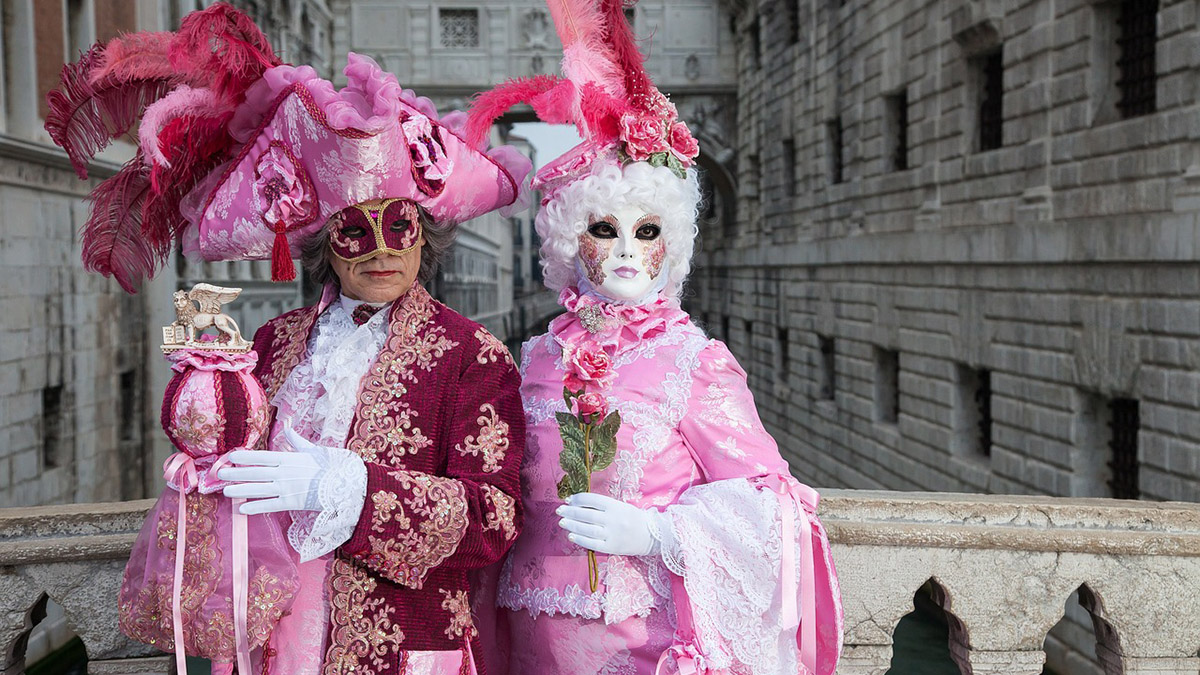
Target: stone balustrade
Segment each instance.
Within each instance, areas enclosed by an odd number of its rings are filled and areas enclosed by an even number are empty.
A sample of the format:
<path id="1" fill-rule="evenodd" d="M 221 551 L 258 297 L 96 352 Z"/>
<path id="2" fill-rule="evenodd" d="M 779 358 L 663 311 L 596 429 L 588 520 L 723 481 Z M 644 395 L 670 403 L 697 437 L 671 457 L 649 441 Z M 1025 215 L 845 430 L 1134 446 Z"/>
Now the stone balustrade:
<path id="1" fill-rule="evenodd" d="M 1042 671 L 1044 636 L 1062 616 L 1066 599 L 1075 591 L 1097 628 L 1099 658 L 1108 672 L 1130 675 L 1200 673 L 1200 505 L 980 495 L 827 490 L 821 508 L 841 579 L 845 613 L 845 648 L 839 673 L 846 675 L 879 675 L 891 667 L 893 631 L 901 618 L 913 610 L 913 595 L 924 586 L 948 615 L 950 652 L 964 674 L 1036 675 Z M 0 509 L 0 675 L 24 673 L 24 643 L 31 629 L 31 612 L 46 595 L 61 606 L 90 654 L 89 674 L 166 673 L 171 660 L 123 637 L 117 629 L 115 600 L 124 562 L 151 501 Z"/>

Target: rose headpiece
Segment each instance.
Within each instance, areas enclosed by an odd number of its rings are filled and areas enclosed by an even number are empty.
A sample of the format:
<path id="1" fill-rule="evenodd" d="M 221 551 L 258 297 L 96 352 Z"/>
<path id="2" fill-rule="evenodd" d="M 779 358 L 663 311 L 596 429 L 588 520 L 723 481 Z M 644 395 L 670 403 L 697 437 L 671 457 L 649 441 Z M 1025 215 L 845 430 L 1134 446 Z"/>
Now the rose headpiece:
<path id="1" fill-rule="evenodd" d="M 640 160 L 655 166 L 666 166 L 682 179 L 699 153 L 698 144 L 670 101 L 654 85 L 645 70 L 644 61 L 624 13 L 624 0 L 548 0 L 549 8 L 564 49 L 562 67 L 565 77 L 540 76 L 511 80 L 479 96 L 473 101 L 467 131 L 467 141 L 484 138 L 490 125 L 512 106 L 527 102 L 544 123 L 573 123 L 585 141 L 539 170 L 533 186 L 549 193 L 585 174 L 595 162 L 607 161 L 621 165 Z"/>
<path id="2" fill-rule="evenodd" d="M 64 66 L 60 88 L 50 93 L 46 130 L 64 148 L 82 179 L 95 153 L 139 124 L 137 154 L 114 176 L 100 183 L 92 192 L 92 211 L 82 231 L 84 268 L 113 277 L 130 293 L 165 263 L 177 241 L 183 240 L 185 252 L 210 260 L 272 259 L 272 278 L 289 281 L 295 274 L 291 261 L 306 237 L 320 229 L 329 216 L 352 204 L 379 198 L 405 198 L 422 206 L 438 222 L 459 223 L 498 208 L 519 209 L 529 162 L 508 146 L 489 150 L 486 140 L 464 142 L 466 116 L 455 112 L 440 118 L 431 102 L 406 90 L 368 58 L 350 53 L 345 71 L 349 83 L 340 92 L 308 66 L 283 65 L 251 18 L 221 1 L 185 17 L 178 32 L 145 32 L 123 35 L 92 47 L 78 62 Z"/>

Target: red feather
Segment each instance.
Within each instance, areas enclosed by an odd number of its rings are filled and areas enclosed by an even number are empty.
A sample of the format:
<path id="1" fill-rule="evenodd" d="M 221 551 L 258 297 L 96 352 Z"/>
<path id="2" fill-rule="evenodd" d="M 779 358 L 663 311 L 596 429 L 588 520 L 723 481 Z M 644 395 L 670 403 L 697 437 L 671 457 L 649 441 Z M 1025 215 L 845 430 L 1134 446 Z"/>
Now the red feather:
<path id="1" fill-rule="evenodd" d="M 134 293 L 144 280 L 153 275 L 165 261 L 152 240 L 146 237 L 143 231 L 143 207 L 150 193 L 149 168 L 144 165 L 140 152 L 114 176 L 102 182 L 91 194 L 91 214 L 82 231 L 82 258 L 85 269 L 115 278 L 125 291 Z"/>
<path id="2" fill-rule="evenodd" d="M 620 133 L 620 120 L 624 113 L 631 110 L 629 103 L 621 98 L 611 95 L 596 85 L 589 83 L 583 87 L 581 98 L 581 110 L 584 117 L 584 122 L 595 140 L 609 141 L 618 138 Z"/>
<path id="3" fill-rule="evenodd" d="M 47 95 L 49 110 L 46 117 L 45 128 L 55 143 L 65 149 L 79 177 L 87 179 L 87 165 L 96 154 L 113 140 L 129 131 L 147 105 L 166 94 L 175 83 L 162 79 L 130 80 L 122 82 L 107 79 L 93 83 L 91 75 L 103 52 L 103 46 L 96 45 L 81 57 L 77 63 L 64 65 L 62 72 L 60 88 L 52 91 Z"/>
<path id="4" fill-rule="evenodd" d="M 575 123 L 574 114 L 574 107 L 578 98 L 577 88 L 571 80 L 562 79 L 551 89 L 534 97 L 530 102 L 540 120 L 547 123 L 556 124 Z"/>
<path id="5" fill-rule="evenodd" d="M 250 17 L 226 3 L 219 2 L 206 9 L 186 16 L 170 48 L 170 58 L 172 65 L 179 70 L 187 72 L 207 72 L 211 74 L 210 87 L 219 95 L 232 102 L 240 102 L 250 84 L 259 79 L 265 70 L 281 63 L 265 36 Z"/>
<path id="6" fill-rule="evenodd" d="M 521 103 L 529 103 L 536 97 L 553 89 L 560 80 L 555 76 L 545 75 L 513 79 L 475 97 L 470 108 L 465 140 L 470 147 L 477 147 L 482 143 L 493 123 L 512 107 Z"/>

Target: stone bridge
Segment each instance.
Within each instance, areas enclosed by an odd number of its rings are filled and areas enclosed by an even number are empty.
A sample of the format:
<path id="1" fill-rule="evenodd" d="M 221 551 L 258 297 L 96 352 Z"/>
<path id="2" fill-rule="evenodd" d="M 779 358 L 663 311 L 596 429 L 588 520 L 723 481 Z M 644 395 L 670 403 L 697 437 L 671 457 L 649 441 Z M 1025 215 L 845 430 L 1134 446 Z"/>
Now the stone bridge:
<path id="1" fill-rule="evenodd" d="M 923 593 L 944 610 L 949 628 L 949 653 L 963 673 L 978 675 L 1037 675 L 1043 671 L 1045 635 L 1062 617 L 1067 599 L 1076 591 L 1096 630 L 1098 659 L 1108 675 L 1196 674 L 1200 669 L 1200 505 L 1086 499 L 827 490 L 821 508 L 841 580 L 847 622 L 840 675 L 882 675 L 891 665 L 894 631 L 900 619 L 914 610 L 914 596 Z M 87 647 L 90 674 L 168 673 L 173 661 L 125 638 L 116 629 L 116 595 L 125 561 L 151 500 L 129 502 L 3 509 L 0 518 L 0 675 L 25 673 L 24 650 L 35 617 L 47 597 L 63 607 L 71 627 Z"/>

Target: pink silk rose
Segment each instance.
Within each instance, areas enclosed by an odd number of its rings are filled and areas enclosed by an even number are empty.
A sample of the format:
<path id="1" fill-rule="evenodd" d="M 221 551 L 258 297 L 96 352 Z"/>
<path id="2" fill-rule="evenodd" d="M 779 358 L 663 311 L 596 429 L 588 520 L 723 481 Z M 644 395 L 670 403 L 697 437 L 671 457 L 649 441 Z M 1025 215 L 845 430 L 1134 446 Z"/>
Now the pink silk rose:
<path id="1" fill-rule="evenodd" d="M 610 385 L 615 373 L 610 355 L 603 348 L 588 349 L 580 347 L 575 347 L 564 352 L 564 364 L 566 368 L 565 384 L 571 391 L 582 391 L 588 388 L 606 388 Z"/>
<path id="2" fill-rule="evenodd" d="M 621 119 L 621 128 L 620 135 L 625 144 L 625 152 L 633 161 L 644 161 L 654 154 L 671 150 L 667 144 L 664 123 L 661 118 L 651 114 L 626 113 Z"/>
<path id="3" fill-rule="evenodd" d="M 699 145 L 684 122 L 677 122 L 671 127 L 670 134 L 670 143 L 673 153 L 680 159 L 688 163 L 699 154 Z"/>
<path id="4" fill-rule="evenodd" d="M 597 424 L 608 415 L 608 404 L 602 394 L 595 392 L 588 392 L 572 399 L 572 413 L 578 417 L 586 424 Z"/>
<path id="5" fill-rule="evenodd" d="M 257 188 L 264 197 L 268 205 L 264 215 L 267 222 L 273 225 L 280 224 L 289 227 L 299 222 L 311 220 L 317 207 L 313 188 L 303 168 L 296 165 L 289 152 L 278 142 L 273 142 L 267 152 L 263 154 L 255 168 Z"/>

